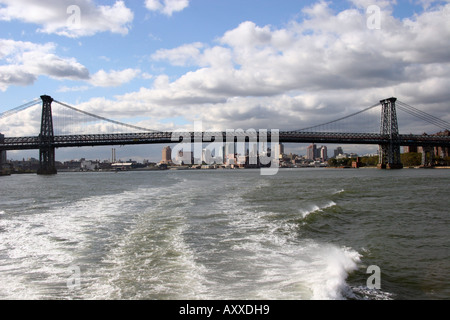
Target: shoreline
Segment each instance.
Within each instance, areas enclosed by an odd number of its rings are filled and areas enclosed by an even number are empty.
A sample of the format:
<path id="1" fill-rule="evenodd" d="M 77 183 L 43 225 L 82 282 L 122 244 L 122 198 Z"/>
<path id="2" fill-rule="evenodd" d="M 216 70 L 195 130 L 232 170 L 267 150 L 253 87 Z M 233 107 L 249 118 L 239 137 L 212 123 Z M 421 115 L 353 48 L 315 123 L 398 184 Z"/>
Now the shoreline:
<path id="1" fill-rule="evenodd" d="M 260 168 L 202 168 L 180 167 L 172 167 L 167 169 L 153 168 L 142 168 L 126 170 L 93 170 L 89 171 L 75 170 L 60 169 L 57 173 L 109 173 L 132 172 L 137 172 L 176 171 L 218 171 L 216 170 L 224 171 L 247 170 L 260 170 Z M 374 166 L 354 168 L 350 167 L 280 167 L 279 170 L 294 169 L 334 169 L 347 170 L 351 169 L 355 170 L 362 169 L 374 169 L 381 170 Z M 399 170 L 406 169 L 450 169 L 450 166 L 424 167 L 416 166 L 414 167 L 405 167 Z M 27 172 L 11 172 L 6 174 L 0 173 L 0 176 L 6 176 L 28 174 L 37 174 L 37 171 L 29 171 Z"/>

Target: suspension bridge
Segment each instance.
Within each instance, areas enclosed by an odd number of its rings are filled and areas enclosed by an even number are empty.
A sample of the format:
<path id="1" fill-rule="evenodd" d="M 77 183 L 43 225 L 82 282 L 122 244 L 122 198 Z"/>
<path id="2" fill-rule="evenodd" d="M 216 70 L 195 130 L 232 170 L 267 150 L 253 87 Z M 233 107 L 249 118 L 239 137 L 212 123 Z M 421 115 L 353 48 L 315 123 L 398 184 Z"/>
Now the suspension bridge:
<path id="1" fill-rule="evenodd" d="M 0 121 L 15 116 L 22 112 L 42 103 L 40 122 L 40 131 L 38 135 L 11 137 L 6 137 L 0 133 L 0 152 L 5 153 L 12 150 L 39 150 L 40 169 L 37 174 L 56 174 L 55 157 L 55 150 L 59 148 L 118 145 L 161 144 L 186 143 L 186 135 L 191 143 L 200 142 L 211 142 L 218 138 L 222 141 L 243 141 L 249 141 L 248 132 L 241 131 L 205 132 L 167 132 L 148 129 L 135 125 L 117 121 L 78 109 L 65 103 L 58 101 L 47 95 L 40 96 L 40 98 L 0 114 Z M 403 167 L 400 156 L 400 146 L 423 147 L 423 162 L 427 161 L 426 157 L 431 154 L 434 148 L 450 148 L 450 137 L 448 133 L 450 129 L 450 123 L 400 101 L 393 97 L 379 101 L 370 107 L 329 122 L 297 130 L 275 131 L 266 129 L 265 136 L 265 141 L 270 142 L 275 140 L 280 143 L 356 144 L 379 146 L 379 162 L 378 167 L 382 169 L 399 169 Z M 410 116 L 434 126 L 445 131 L 447 135 L 407 134 L 400 134 L 397 115 L 397 108 Z M 377 131 L 357 132 L 355 123 L 365 129 L 365 125 L 353 120 L 362 115 L 369 115 L 369 124 L 377 124 Z M 54 115 L 52 111 L 53 102 L 61 108 Z M 351 123 L 343 128 L 336 130 L 337 124 Z M 376 114 L 375 109 L 381 107 L 381 114 Z"/>

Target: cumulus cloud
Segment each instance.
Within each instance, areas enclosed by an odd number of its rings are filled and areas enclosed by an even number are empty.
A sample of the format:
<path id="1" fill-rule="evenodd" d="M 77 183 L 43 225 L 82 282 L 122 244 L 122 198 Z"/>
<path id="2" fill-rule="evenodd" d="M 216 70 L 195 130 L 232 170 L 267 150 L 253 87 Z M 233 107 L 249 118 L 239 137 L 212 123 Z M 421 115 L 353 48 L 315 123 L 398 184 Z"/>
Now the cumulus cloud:
<path id="1" fill-rule="evenodd" d="M 89 70 L 72 58 L 65 58 L 57 56 L 54 52 L 56 48 L 54 43 L 38 44 L 28 42 L 0 39 L 0 62 L 4 63 L 0 67 L 0 90 L 5 91 L 10 85 L 30 85 L 34 83 L 41 74 L 55 79 L 86 80 L 89 78 Z"/>
<path id="2" fill-rule="evenodd" d="M 189 67 L 191 70 L 176 77 L 163 74 L 153 76 L 153 85 L 111 99 L 101 98 L 92 99 L 78 106 L 82 109 L 105 116 L 111 115 L 116 119 L 138 116 L 152 120 L 142 120 L 140 126 L 161 130 L 173 129 L 167 119 L 179 118 L 191 122 L 197 119 L 203 119 L 208 127 L 220 130 L 231 128 L 260 128 L 298 129 L 336 119 L 370 106 L 382 99 L 395 96 L 404 101 L 449 121 L 448 108 L 450 77 L 450 56 L 447 51 L 450 40 L 450 20 L 445 13 L 450 11 L 450 4 L 433 6 L 421 13 L 407 19 L 398 19 L 393 16 L 391 2 L 377 2 L 383 8 L 381 30 L 372 30 L 367 27 L 367 15 L 364 0 L 353 0 L 354 7 L 337 12 L 333 11 L 326 2 L 318 2 L 304 9 L 302 20 L 293 21 L 280 28 L 268 25 L 261 26 L 251 21 L 246 21 L 225 32 L 212 43 L 189 42 L 178 47 L 157 50 L 150 56 L 154 60 L 175 67 Z M 134 68 L 121 71 L 100 71 L 88 78 L 91 83 L 99 86 L 119 84 L 118 78 L 128 81 L 140 74 Z M 0 47 L 0 56 L 15 56 L 9 52 L 15 48 Z M 18 74 L 16 81 L 25 83 L 34 80 Z"/>
<path id="3" fill-rule="evenodd" d="M 151 11 L 155 11 L 159 12 L 168 16 L 173 16 L 171 15 L 175 12 L 179 12 L 185 9 L 189 6 L 189 0 L 146 0 L 145 4 L 147 9 Z"/>
<path id="4" fill-rule="evenodd" d="M 450 20 L 439 10 L 430 11 L 414 18 L 401 21 L 387 14 L 382 29 L 374 31 L 367 28 L 365 10 L 350 9 L 335 14 L 324 1 L 303 10 L 309 17 L 301 22 L 293 22 L 287 28 L 275 29 L 270 26 L 258 26 L 251 21 L 244 22 L 234 29 L 227 32 L 219 39 L 220 45 L 213 48 L 197 43 L 167 50 L 159 50 L 152 58 L 159 60 L 165 59 L 171 64 L 177 66 L 197 62 L 198 69 L 188 73 L 166 86 L 166 91 L 175 89 L 179 95 L 184 89 L 192 95 L 196 91 L 200 97 L 213 93 L 217 97 L 243 96 L 247 95 L 268 96 L 296 90 L 311 91 L 348 89 L 353 90 L 392 86 L 404 82 L 417 82 L 426 77 L 433 76 L 429 65 L 438 64 L 447 71 L 450 60 L 447 44 L 450 38 Z"/>
<path id="5" fill-rule="evenodd" d="M 224 33 L 213 45 L 197 42 L 174 48 L 157 50 L 151 57 L 156 61 L 165 62 L 172 66 L 192 67 L 190 71 L 175 79 L 162 75 L 154 78 L 154 85 L 120 97 L 118 101 L 102 101 L 102 109 L 113 108 L 118 115 L 122 106 L 132 106 L 142 113 L 160 119 L 170 116 L 192 120 L 201 116 L 214 126 L 223 128 L 242 125 L 266 127 L 275 122 L 284 128 L 296 129 L 342 116 L 369 106 L 386 97 L 395 96 L 406 102 L 426 103 L 426 110 L 448 118 L 445 107 L 449 97 L 445 90 L 450 80 L 450 57 L 447 52 L 450 39 L 450 19 L 444 14 L 450 5 L 433 7 L 408 19 L 396 19 L 392 13 L 392 2 L 379 0 L 378 4 L 382 9 L 382 23 L 380 31 L 367 28 L 366 2 L 354 0 L 355 7 L 335 13 L 326 2 L 319 2 L 303 9 L 304 19 L 300 21 L 292 21 L 283 28 L 276 28 L 270 25 L 260 26 L 253 22 L 247 21 Z"/>
<path id="6" fill-rule="evenodd" d="M 109 71 L 101 70 L 91 75 L 88 69 L 73 58 L 60 57 L 55 53 L 56 49 L 56 45 L 52 43 L 43 44 L 39 44 L 28 42 L 0 39 L 0 91 L 5 91 L 10 86 L 26 86 L 31 85 L 37 80 L 39 76 L 46 76 L 58 80 L 65 80 L 82 81 L 96 87 L 116 87 L 129 82 L 137 77 L 141 74 L 141 70 L 130 68 L 122 70 L 111 70 Z M 59 90 L 59 92 L 78 91 L 84 91 L 90 87 L 84 85 L 71 88 L 65 86 Z M 143 74 L 143 78 L 150 78 L 149 74 Z"/>
<path id="7" fill-rule="evenodd" d="M 112 5 L 97 5 L 91 0 L 43 0 L 39 1 L 27 0 L 0 0 L 0 19 L 5 21 L 18 20 L 39 25 L 39 32 L 76 38 L 77 37 L 94 35 L 99 32 L 109 32 L 121 34 L 127 34 L 134 16 L 131 10 L 125 6 L 124 1 L 117 1 Z"/>
<path id="8" fill-rule="evenodd" d="M 205 45 L 197 41 L 197 43 L 187 44 L 174 49 L 160 49 L 150 57 L 156 61 L 168 60 L 172 65 L 177 66 L 198 65 L 201 55 L 201 50 Z"/>
<path id="9" fill-rule="evenodd" d="M 116 87 L 129 82 L 135 78 L 140 74 L 140 69 L 133 69 L 129 68 L 121 71 L 116 70 L 112 70 L 108 72 L 101 70 L 91 76 L 89 82 L 95 86 L 100 87 Z"/>

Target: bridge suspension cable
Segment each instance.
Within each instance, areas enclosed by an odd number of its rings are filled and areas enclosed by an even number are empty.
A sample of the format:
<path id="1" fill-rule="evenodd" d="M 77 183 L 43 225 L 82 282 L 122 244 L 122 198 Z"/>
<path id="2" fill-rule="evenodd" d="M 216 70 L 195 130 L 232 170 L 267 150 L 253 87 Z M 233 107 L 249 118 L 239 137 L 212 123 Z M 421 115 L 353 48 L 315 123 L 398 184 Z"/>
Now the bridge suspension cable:
<path id="1" fill-rule="evenodd" d="M 442 129 L 446 130 L 450 130 L 450 123 L 425 112 L 409 105 L 400 101 L 397 101 L 397 108 L 411 115 L 441 128 Z"/>
<path id="2" fill-rule="evenodd" d="M 147 132 L 161 132 L 159 131 L 150 129 L 137 126 L 125 123 L 110 119 L 90 113 L 76 108 L 65 103 L 54 100 L 54 102 L 60 105 L 72 110 L 91 117 L 117 125 L 137 130 Z"/>
<path id="3" fill-rule="evenodd" d="M 310 131 L 313 129 L 314 129 L 332 124 L 336 123 L 340 121 L 344 120 L 357 115 L 363 113 L 372 109 L 379 106 L 380 104 L 379 102 L 367 108 L 362 110 L 346 116 L 341 118 L 324 123 L 317 125 L 301 129 L 293 131 L 295 132 L 306 131 Z"/>
<path id="4" fill-rule="evenodd" d="M 42 100 L 40 99 L 35 99 L 35 100 L 28 102 L 22 105 L 7 111 L 0 113 L 0 119 L 3 119 L 13 115 L 21 111 L 25 110 L 34 106 L 41 103 Z"/>

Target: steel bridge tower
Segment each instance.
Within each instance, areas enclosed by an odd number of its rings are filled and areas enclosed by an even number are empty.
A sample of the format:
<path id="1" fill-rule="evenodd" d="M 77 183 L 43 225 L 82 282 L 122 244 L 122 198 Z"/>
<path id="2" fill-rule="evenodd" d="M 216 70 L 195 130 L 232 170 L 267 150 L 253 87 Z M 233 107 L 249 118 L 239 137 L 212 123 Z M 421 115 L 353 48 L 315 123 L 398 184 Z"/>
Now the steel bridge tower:
<path id="1" fill-rule="evenodd" d="M 36 174 L 43 175 L 51 175 L 57 173 L 55 162 L 55 147 L 53 147 L 54 137 L 53 123 L 52 114 L 52 110 L 51 105 L 54 99 L 44 94 L 41 98 L 43 102 L 42 111 L 41 126 L 41 130 L 39 136 L 39 155 L 40 166 Z"/>
<path id="2" fill-rule="evenodd" d="M 398 123 L 395 104 L 397 100 L 396 98 L 388 98 L 390 99 L 381 100 L 380 102 L 382 106 L 380 134 L 389 139 L 388 143 L 379 146 L 379 159 L 378 168 L 383 169 L 402 169 L 403 167 L 401 162 L 400 151 L 399 134 Z"/>

